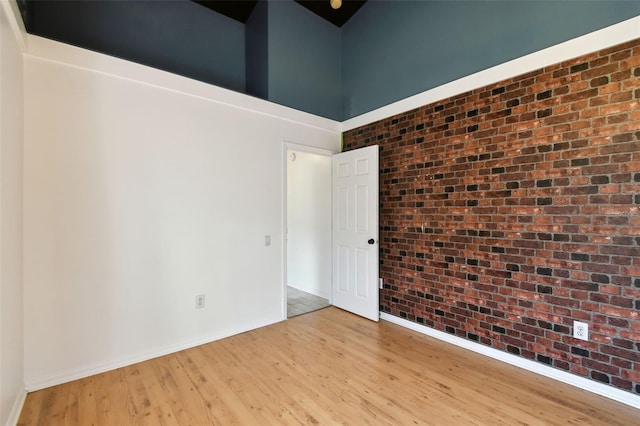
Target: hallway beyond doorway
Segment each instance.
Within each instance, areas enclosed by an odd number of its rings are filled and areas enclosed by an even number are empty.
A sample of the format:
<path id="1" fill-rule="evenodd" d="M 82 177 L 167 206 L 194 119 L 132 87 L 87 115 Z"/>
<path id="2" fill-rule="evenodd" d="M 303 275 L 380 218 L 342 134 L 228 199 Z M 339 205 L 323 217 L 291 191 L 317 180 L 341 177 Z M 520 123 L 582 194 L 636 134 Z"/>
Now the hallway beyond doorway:
<path id="1" fill-rule="evenodd" d="M 330 306 L 329 301 L 326 299 L 289 286 L 287 288 L 287 318 L 292 318 L 292 317 L 307 313 Z"/>

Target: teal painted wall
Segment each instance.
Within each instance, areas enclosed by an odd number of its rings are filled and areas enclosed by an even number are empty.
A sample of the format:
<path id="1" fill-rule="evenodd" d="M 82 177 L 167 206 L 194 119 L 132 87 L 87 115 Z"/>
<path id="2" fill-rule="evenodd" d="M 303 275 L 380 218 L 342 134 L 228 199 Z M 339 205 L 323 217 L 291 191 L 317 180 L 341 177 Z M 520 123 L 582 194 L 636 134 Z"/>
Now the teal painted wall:
<path id="1" fill-rule="evenodd" d="M 611 0 L 577 1 L 491 0 L 442 1 L 428 0 L 370 0 L 340 29 L 291 0 L 260 1 L 246 25 L 226 17 L 188 0 L 156 1 L 71 1 L 50 0 L 31 2 L 32 33 L 165 70 L 335 120 L 345 120 L 479 71 L 622 21 L 640 14 L 640 1 Z"/>
<path id="2" fill-rule="evenodd" d="M 339 28 L 315 15 L 300 5 L 292 1 L 269 2 L 268 35 L 269 54 L 268 59 L 268 99 L 274 102 L 335 120 L 342 119 L 341 104 L 341 40 Z"/>
<path id="3" fill-rule="evenodd" d="M 246 76 L 246 93 L 264 99 L 268 99 L 269 95 L 268 60 L 269 55 L 268 48 L 268 8 L 266 2 L 260 1 L 255 7 L 245 25 Z"/>
<path id="4" fill-rule="evenodd" d="M 366 3 L 342 29 L 342 119 L 350 118 L 490 67 L 640 15 L 640 1 L 392 1 L 374 1 Z"/>
<path id="5" fill-rule="evenodd" d="M 29 31 L 34 34 L 125 59 L 209 83 L 240 92 L 245 92 L 245 26 L 241 23 L 226 17 L 189 0 L 148 1 L 71 1 L 48 0 L 30 2 L 32 20 Z"/>

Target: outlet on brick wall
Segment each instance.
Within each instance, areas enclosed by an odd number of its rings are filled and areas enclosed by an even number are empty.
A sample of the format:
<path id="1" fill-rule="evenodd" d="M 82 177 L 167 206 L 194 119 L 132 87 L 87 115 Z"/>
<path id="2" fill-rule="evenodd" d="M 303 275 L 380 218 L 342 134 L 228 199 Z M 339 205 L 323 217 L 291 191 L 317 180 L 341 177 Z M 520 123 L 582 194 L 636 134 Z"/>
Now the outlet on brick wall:
<path id="1" fill-rule="evenodd" d="M 588 324 L 586 323 L 581 322 L 577 321 L 574 321 L 573 328 L 573 337 L 581 340 L 588 341 L 589 339 L 589 333 Z"/>

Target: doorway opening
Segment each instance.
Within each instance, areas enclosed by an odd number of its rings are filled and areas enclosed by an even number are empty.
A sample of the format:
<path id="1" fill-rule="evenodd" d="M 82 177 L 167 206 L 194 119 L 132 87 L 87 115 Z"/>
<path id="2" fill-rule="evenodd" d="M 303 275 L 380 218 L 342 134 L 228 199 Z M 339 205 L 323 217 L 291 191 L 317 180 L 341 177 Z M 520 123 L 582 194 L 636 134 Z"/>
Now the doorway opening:
<path id="1" fill-rule="evenodd" d="M 286 314 L 288 318 L 317 310 L 331 305 L 331 187 L 331 153 L 287 144 L 286 149 L 286 251 Z"/>

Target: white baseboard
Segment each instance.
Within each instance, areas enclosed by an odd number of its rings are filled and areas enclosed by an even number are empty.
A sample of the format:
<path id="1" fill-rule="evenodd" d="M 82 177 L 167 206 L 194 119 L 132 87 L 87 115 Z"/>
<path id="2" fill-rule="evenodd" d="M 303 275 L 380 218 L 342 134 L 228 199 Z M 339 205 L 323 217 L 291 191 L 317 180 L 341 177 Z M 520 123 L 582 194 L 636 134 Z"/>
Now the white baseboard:
<path id="1" fill-rule="evenodd" d="M 316 288 L 307 288 L 306 286 L 297 284 L 295 283 L 288 283 L 287 286 L 322 298 L 329 299 L 330 297 L 330 289 L 327 291 L 323 291 L 319 290 Z"/>
<path id="2" fill-rule="evenodd" d="M 17 424 L 25 402 L 27 394 L 27 392 L 24 386 L 22 386 L 17 395 L 8 418 L 7 421 L 6 426 L 14 426 Z"/>
<path id="3" fill-rule="evenodd" d="M 526 370 L 579 388 L 633 407 L 640 409 L 640 397 L 628 392 L 585 378 L 560 370 L 505 352 L 440 331 L 382 312 L 380 312 L 380 319 L 393 323 L 420 333 L 454 345 L 472 351 Z"/>
<path id="4" fill-rule="evenodd" d="M 158 347 L 142 352 L 104 363 L 97 364 L 92 366 L 69 370 L 57 373 L 45 378 L 26 380 L 26 388 L 28 392 L 32 392 L 87 377 L 163 356 L 205 344 L 283 321 L 279 316 L 277 319 L 272 319 L 258 323 L 249 325 L 224 331 L 224 332 L 207 335 L 173 344 Z"/>

